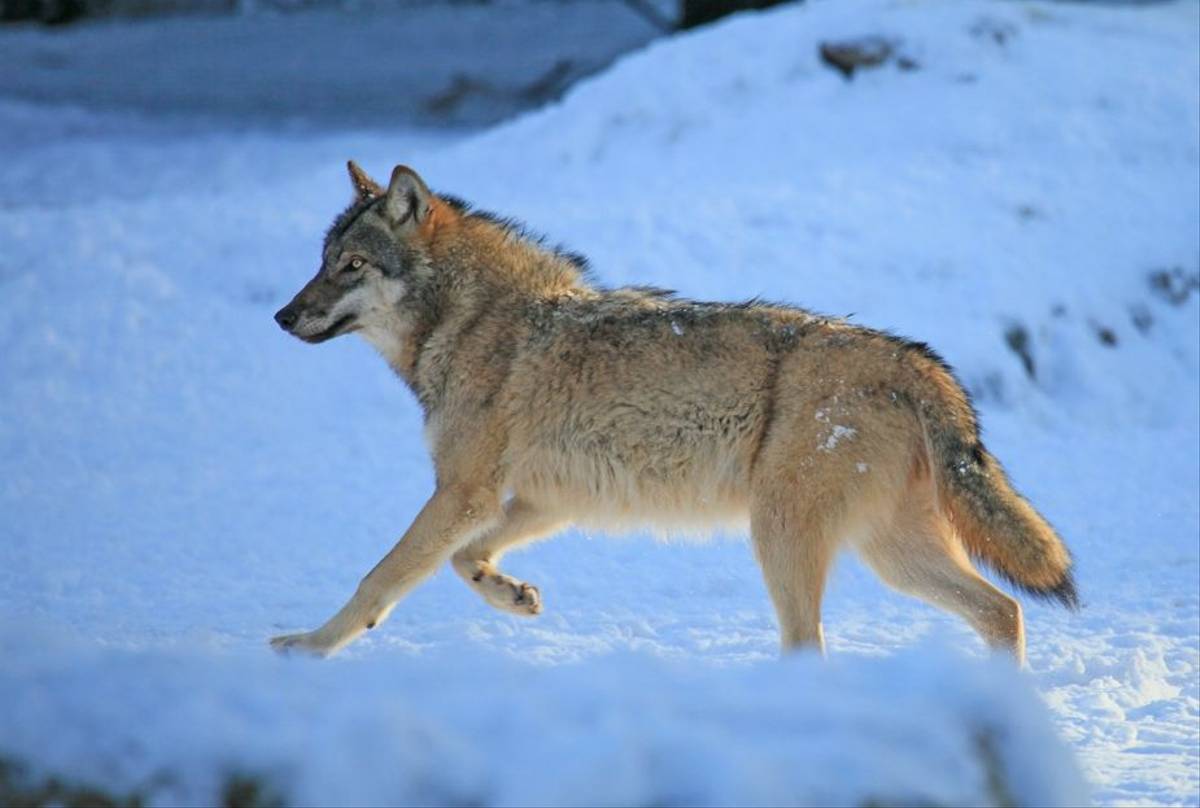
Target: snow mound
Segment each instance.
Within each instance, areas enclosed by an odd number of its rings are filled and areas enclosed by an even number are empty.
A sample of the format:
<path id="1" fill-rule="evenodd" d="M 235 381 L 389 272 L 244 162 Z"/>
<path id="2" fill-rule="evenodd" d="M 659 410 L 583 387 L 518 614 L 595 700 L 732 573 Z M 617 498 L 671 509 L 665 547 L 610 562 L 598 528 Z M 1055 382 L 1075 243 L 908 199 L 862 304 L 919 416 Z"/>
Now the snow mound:
<path id="1" fill-rule="evenodd" d="M 642 656 L 616 655 L 585 665 L 533 667 L 476 648 L 402 659 L 381 677 L 379 660 L 341 660 L 328 664 L 302 664 L 249 655 L 207 656 L 84 650 L 74 659 L 17 646 L 23 659 L 0 670 L 6 718 L 0 756 L 37 744 L 49 726 L 56 728 L 56 743 L 39 756 L 39 766 L 103 782 L 118 792 L 142 790 L 156 803 L 213 804 L 223 777 L 234 773 L 259 779 L 289 804 L 550 805 L 1008 805 L 1082 805 L 1088 800 L 1081 777 L 1025 679 L 1003 661 L 969 662 L 942 652 L 824 661 L 808 656 L 743 668 L 687 666 Z M 273 680 L 287 683 L 282 687 L 247 687 Z"/>
<path id="2" fill-rule="evenodd" d="M 618 284 L 656 282 L 695 296 L 780 298 L 928 341 L 947 355 L 980 400 L 1002 407 L 1061 410 L 1104 423 L 1170 424 L 1187 412 L 1167 390 L 1192 394 L 1200 357 L 1200 307 L 1195 289 L 1172 300 L 1167 287 L 1194 284 L 1200 268 L 1200 196 L 1196 191 L 1200 130 L 1200 8 L 1194 2 L 1122 9 L 1074 4 L 867 1 L 817 2 L 737 18 L 691 34 L 656 42 L 574 89 L 562 102 L 473 139 L 423 167 L 430 181 L 527 218 L 594 257 L 601 279 Z M 820 59 L 821 45 L 866 39 L 888 42 L 893 58 L 848 80 Z"/>

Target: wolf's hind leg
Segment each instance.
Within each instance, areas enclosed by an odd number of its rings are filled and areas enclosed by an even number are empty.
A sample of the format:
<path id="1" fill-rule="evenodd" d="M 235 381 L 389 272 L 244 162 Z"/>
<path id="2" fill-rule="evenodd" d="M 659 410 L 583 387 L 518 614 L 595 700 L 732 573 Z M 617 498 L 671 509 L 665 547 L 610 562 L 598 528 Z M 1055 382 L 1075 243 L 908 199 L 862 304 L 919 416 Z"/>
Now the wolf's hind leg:
<path id="1" fill-rule="evenodd" d="M 992 585 L 976 571 L 949 523 L 935 509 L 930 494 L 915 486 L 914 497 L 902 505 L 892 524 L 876 530 L 858 549 L 864 559 L 886 583 L 898 590 L 914 596 L 960 616 L 974 628 L 991 647 L 1008 651 L 1020 665 L 1024 661 L 1025 643 L 1022 613 L 1018 602 Z"/>
<path id="2" fill-rule="evenodd" d="M 754 548 L 780 623 L 781 644 L 784 651 L 811 648 L 824 653 L 824 641 L 820 610 L 827 573 L 836 552 L 837 533 L 827 521 L 817 516 L 816 509 L 793 490 L 768 493 L 764 496 L 756 496 L 751 513 L 751 530 Z"/>
<path id="3" fill-rule="evenodd" d="M 553 532 L 564 524 L 565 520 L 558 516 L 553 516 L 515 497 L 506 506 L 503 520 L 491 531 L 459 550 L 452 558 L 452 566 L 465 582 L 493 607 L 520 616 L 534 616 L 542 611 L 540 592 L 536 587 L 501 572 L 497 566 L 503 553 L 514 546 L 541 538 Z"/>

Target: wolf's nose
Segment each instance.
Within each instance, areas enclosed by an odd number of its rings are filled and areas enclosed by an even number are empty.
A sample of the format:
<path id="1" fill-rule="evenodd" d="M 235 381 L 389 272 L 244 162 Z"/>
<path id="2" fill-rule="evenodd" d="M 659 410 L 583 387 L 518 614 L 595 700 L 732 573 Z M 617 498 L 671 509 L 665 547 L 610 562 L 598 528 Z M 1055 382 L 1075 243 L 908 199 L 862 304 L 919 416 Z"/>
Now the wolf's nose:
<path id="1" fill-rule="evenodd" d="M 274 319 L 282 329 L 289 330 L 294 326 L 298 318 L 298 314 L 287 305 L 274 315 Z"/>

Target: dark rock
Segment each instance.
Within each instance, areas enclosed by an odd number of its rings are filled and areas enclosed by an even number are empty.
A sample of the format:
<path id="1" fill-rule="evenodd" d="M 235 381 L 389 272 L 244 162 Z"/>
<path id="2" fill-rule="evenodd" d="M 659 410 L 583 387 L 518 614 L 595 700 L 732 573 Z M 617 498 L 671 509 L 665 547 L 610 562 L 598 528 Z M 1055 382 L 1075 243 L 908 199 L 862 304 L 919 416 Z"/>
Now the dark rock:
<path id="1" fill-rule="evenodd" d="M 822 42 L 819 49 L 820 56 L 823 62 L 839 72 L 847 79 L 851 79 L 857 70 L 878 67 L 887 62 L 894 55 L 895 47 L 893 43 L 881 37 L 872 36 L 859 39 L 836 42 Z"/>
<path id="2" fill-rule="evenodd" d="M 1194 272 L 1188 273 L 1181 267 L 1172 267 L 1153 271 L 1148 275 L 1148 282 L 1153 293 L 1172 305 L 1183 305 L 1193 293 L 1200 293 L 1200 274 Z"/>

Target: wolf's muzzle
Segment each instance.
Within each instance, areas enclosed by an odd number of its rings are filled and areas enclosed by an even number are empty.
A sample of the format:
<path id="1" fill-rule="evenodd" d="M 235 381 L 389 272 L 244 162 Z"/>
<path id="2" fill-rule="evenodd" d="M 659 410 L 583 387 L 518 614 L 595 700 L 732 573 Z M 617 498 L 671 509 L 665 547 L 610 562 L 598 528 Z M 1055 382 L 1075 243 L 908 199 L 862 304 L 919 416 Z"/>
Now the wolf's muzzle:
<path id="1" fill-rule="evenodd" d="M 274 316 L 274 318 L 278 325 L 285 330 L 290 332 L 300 316 L 290 303 L 278 311 Z"/>

